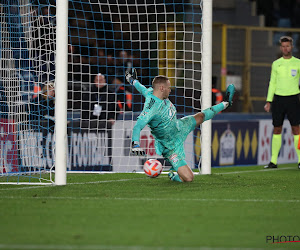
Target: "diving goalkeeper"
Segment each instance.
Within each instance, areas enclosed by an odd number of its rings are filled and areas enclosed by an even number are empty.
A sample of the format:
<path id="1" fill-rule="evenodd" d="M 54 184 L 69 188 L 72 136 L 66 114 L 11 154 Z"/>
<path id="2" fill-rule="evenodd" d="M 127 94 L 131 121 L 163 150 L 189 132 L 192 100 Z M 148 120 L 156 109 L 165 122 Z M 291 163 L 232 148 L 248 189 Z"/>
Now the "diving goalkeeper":
<path id="1" fill-rule="evenodd" d="M 216 114 L 232 105 L 232 100 L 234 95 L 235 89 L 234 85 L 229 85 L 226 91 L 225 101 L 202 111 L 194 115 L 184 117 L 180 119 L 177 119 L 176 114 L 177 112 L 175 107 L 168 98 L 171 91 L 171 85 L 169 79 L 165 76 L 156 76 L 152 82 L 152 88 L 147 88 L 140 83 L 137 78 L 136 70 L 133 69 L 132 73 L 126 72 L 126 80 L 132 85 L 146 98 L 143 110 L 138 117 L 132 133 L 132 147 L 131 152 L 135 155 L 141 156 L 145 155 L 144 149 L 140 147 L 140 133 L 143 128 L 148 125 L 155 140 L 155 149 L 157 154 L 163 156 L 172 166 L 171 170 L 168 175 L 172 181 L 183 182 L 189 182 L 193 181 L 194 176 L 192 171 L 185 161 L 184 141 L 185 141 L 188 134 L 205 121 L 213 118 Z"/>

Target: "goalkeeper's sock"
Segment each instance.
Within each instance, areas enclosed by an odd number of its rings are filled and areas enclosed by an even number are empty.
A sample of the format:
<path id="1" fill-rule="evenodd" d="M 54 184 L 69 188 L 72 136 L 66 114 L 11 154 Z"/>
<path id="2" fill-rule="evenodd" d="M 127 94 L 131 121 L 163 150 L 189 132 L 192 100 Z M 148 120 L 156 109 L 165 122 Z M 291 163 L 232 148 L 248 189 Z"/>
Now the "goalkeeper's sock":
<path id="1" fill-rule="evenodd" d="M 209 108 L 202 111 L 203 114 L 205 115 L 204 120 L 205 121 L 212 119 L 215 115 L 227 108 L 229 104 L 228 102 L 222 102 Z"/>
<path id="2" fill-rule="evenodd" d="M 171 181 L 173 181 L 182 182 L 182 181 L 177 173 L 175 173 L 172 171 L 170 171 L 168 175 Z"/>
<path id="3" fill-rule="evenodd" d="M 273 134 L 272 141 L 272 151 L 271 162 L 275 164 L 276 165 L 277 163 L 278 155 L 281 147 L 282 135 L 280 134 Z"/>
<path id="4" fill-rule="evenodd" d="M 176 170 L 172 167 L 174 166 L 172 166 L 169 171 L 174 171 Z"/>
<path id="5" fill-rule="evenodd" d="M 300 136 L 298 135 L 294 135 L 294 144 L 298 158 L 298 163 L 300 163 L 300 148 L 298 147 L 300 142 L 299 138 Z"/>

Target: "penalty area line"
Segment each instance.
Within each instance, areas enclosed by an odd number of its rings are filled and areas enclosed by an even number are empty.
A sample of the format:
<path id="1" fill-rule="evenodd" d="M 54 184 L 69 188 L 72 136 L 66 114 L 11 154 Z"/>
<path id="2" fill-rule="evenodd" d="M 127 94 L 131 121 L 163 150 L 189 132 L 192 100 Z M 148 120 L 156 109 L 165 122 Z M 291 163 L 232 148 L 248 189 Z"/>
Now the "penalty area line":
<path id="1" fill-rule="evenodd" d="M 294 169 L 294 167 L 287 167 L 289 168 L 273 169 L 268 169 L 250 170 L 246 170 L 229 172 L 219 173 L 212 173 L 212 175 L 218 175 L 237 174 L 249 173 L 262 172 L 269 172 L 274 171 L 289 170 Z M 98 181 L 89 182 L 73 183 L 67 183 L 67 185 L 76 185 L 95 184 L 107 183 L 118 182 L 123 182 L 134 180 L 140 180 L 145 178 L 131 178 L 129 179 L 112 180 Z M 21 190 L 32 189 L 49 187 L 53 187 L 56 185 L 43 185 L 39 186 L 35 186 L 31 187 L 29 186 L 17 188 L 12 188 L 0 189 L 0 193 L 2 191 Z M 167 176 L 163 176 L 169 173 L 167 172 L 162 172 L 162 177 L 166 177 Z M 198 172 L 194 172 L 194 175 L 198 175 L 200 176 L 203 175 Z M 141 174 L 144 172 L 136 172 Z"/>
<path id="2" fill-rule="evenodd" d="M 137 197 L 139 198 L 119 197 L 76 197 L 64 196 L 60 197 L 54 196 L 45 196 L 28 197 L 12 196 L 2 196 L 0 199 L 28 199 L 35 200 L 33 199 L 54 200 L 113 200 L 120 201 L 124 200 L 131 201 L 170 201 L 181 202 L 185 201 L 206 202 L 235 202 L 258 203 L 266 203 L 264 202 L 273 203 L 300 203 L 300 200 L 275 200 L 253 199 L 224 199 L 210 198 L 212 199 L 206 198 L 153 198 L 145 198 Z"/>
<path id="3" fill-rule="evenodd" d="M 75 245 L 39 245 L 29 244 L 31 245 L 11 244 L 0 244 L 0 249 L 28 249 L 32 250 L 37 249 L 52 249 L 57 250 L 55 249 L 68 250 L 117 250 L 115 249 L 122 250 L 135 250 L 139 249 L 144 250 L 180 250 L 184 249 L 185 250 L 240 250 L 238 249 L 247 250 L 253 250 L 253 248 L 245 248 L 241 247 L 237 248 L 212 247 L 176 247 L 172 246 L 168 247 L 161 246 L 157 247 L 145 246 L 117 246 L 109 245 L 111 246 L 105 245 L 81 245 L 83 246 Z M 255 250 L 259 250 L 264 248 L 254 248 Z"/>
<path id="4" fill-rule="evenodd" d="M 264 169 L 252 170 L 236 171 L 232 172 L 216 173 L 212 173 L 216 175 L 231 174 L 240 174 L 245 173 L 260 172 L 265 172 L 278 171 L 285 170 L 296 169 L 293 167 L 287 167 L 289 168 L 273 169 Z"/>

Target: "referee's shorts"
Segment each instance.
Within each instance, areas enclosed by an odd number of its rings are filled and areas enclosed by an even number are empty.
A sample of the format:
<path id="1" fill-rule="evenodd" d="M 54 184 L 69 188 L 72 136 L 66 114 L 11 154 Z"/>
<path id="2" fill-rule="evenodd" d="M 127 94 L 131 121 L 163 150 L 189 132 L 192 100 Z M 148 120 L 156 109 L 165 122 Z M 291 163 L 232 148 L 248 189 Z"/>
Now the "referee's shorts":
<path id="1" fill-rule="evenodd" d="M 284 96 L 274 95 L 273 101 L 271 106 L 272 110 L 272 114 L 273 124 L 274 127 L 278 127 L 282 126 L 286 115 L 292 127 L 300 124 L 300 102 L 298 93 L 297 95 L 296 95 L 288 96 Z"/>

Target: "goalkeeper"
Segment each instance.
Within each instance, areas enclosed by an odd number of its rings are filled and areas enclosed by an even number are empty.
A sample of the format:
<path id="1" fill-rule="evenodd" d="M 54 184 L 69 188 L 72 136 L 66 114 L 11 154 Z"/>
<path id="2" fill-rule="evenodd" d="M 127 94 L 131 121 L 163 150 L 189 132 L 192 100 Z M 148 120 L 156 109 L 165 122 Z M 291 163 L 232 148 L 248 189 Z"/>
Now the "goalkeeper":
<path id="1" fill-rule="evenodd" d="M 143 128 L 148 125 L 155 140 L 155 149 L 157 154 L 163 156 L 172 166 L 171 170 L 168 175 L 172 181 L 183 182 L 189 182 L 193 181 L 194 176 L 192 171 L 185 161 L 184 142 L 189 133 L 206 120 L 212 119 L 216 114 L 232 105 L 232 101 L 235 90 L 234 85 L 229 85 L 226 92 L 225 101 L 202 111 L 192 116 L 187 116 L 178 120 L 176 114 L 177 112 L 175 107 L 168 98 L 171 91 L 171 85 L 169 79 L 165 76 L 156 76 L 152 83 L 152 88 L 147 88 L 140 83 L 137 79 L 136 70 L 133 69 L 132 73 L 126 72 L 126 80 L 132 85 L 146 98 L 143 110 L 138 117 L 132 133 L 132 148 L 131 150 L 133 154 L 142 156 L 145 155 L 145 151 L 140 146 L 140 133 Z"/>

